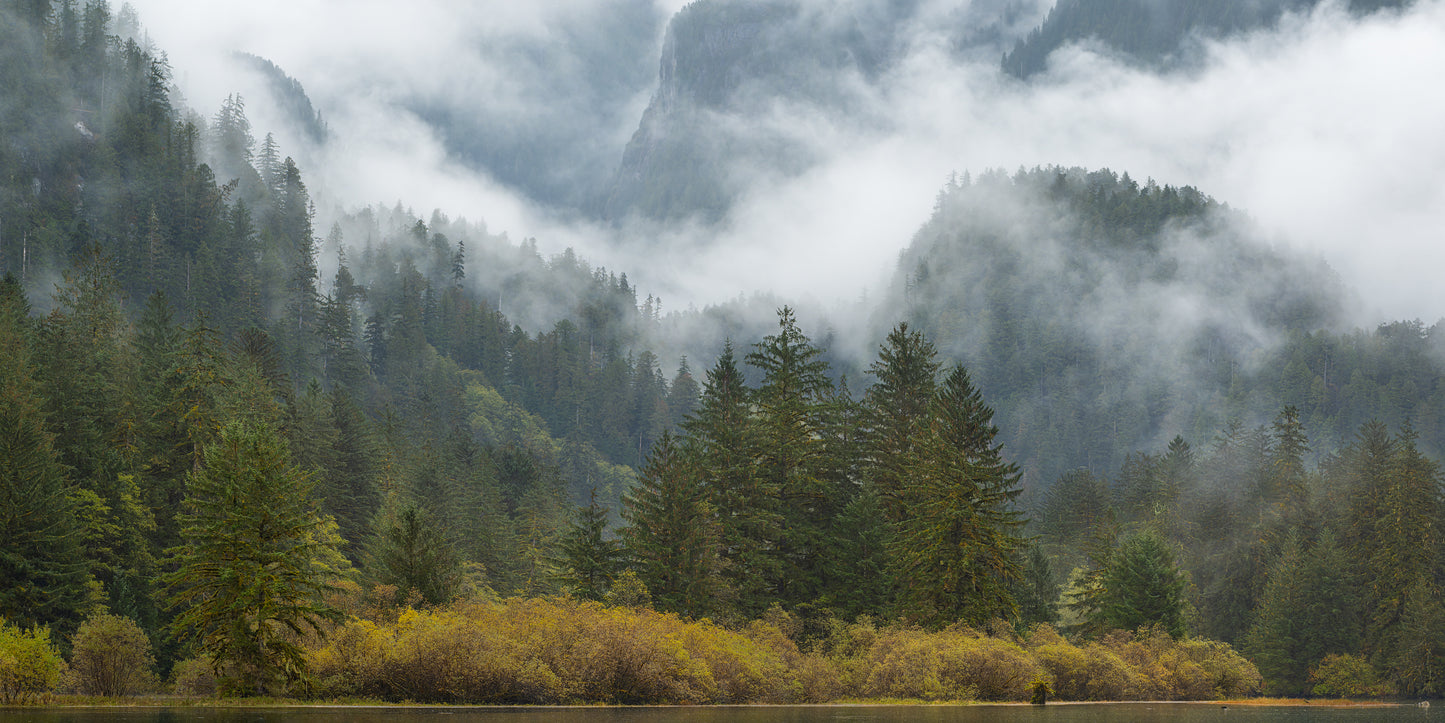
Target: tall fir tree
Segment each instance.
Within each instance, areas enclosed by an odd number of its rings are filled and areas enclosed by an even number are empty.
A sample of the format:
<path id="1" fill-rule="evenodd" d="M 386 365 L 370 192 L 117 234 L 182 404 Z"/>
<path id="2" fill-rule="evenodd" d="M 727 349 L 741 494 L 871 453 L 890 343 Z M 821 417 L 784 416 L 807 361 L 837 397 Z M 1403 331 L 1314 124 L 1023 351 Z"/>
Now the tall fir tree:
<path id="1" fill-rule="evenodd" d="M 597 502 L 595 488 L 591 493 L 588 505 L 577 508 L 559 544 L 560 566 L 563 570 L 563 583 L 578 597 L 588 600 L 602 601 L 626 562 L 619 540 L 607 536 L 608 510 Z"/>
<path id="2" fill-rule="evenodd" d="M 76 511 L 61 464 L 52 446 L 52 437 L 45 428 L 45 416 L 31 361 L 34 330 L 20 285 L 8 274 L 0 284 L 0 617 L 23 626 L 50 625 L 61 631 L 73 631 L 93 605 L 79 531 L 75 524 Z"/>
<path id="3" fill-rule="evenodd" d="M 1011 590 L 1022 575 L 1020 556 L 1024 546 L 1020 531 L 1026 519 L 1013 503 L 1020 492 L 1018 467 L 1004 461 L 991 414 L 963 367 L 955 367 L 944 379 L 935 396 L 918 463 L 913 466 L 901 492 L 909 507 L 900 523 L 897 547 L 902 602 L 911 615 L 935 625 L 961 621 L 977 625 L 995 617 L 1013 619 L 1018 611 Z"/>
<path id="4" fill-rule="evenodd" d="M 695 415 L 683 423 L 706 498 L 717 515 L 721 572 L 741 614 L 749 618 L 758 616 L 776 599 L 773 584 L 782 573 L 777 547 L 783 529 L 777 486 L 758 472 L 759 452 L 758 428 L 751 409 L 750 392 L 736 363 L 730 340 L 724 346 L 714 366 L 707 372 Z"/>
<path id="5" fill-rule="evenodd" d="M 901 323 L 891 331 L 879 352 L 879 357 L 868 369 L 877 380 L 866 392 L 864 398 L 864 425 L 867 450 L 864 456 L 866 473 L 883 501 L 890 520 L 898 522 L 905 516 L 910 503 L 902 494 L 919 456 L 918 446 L 927 435 L 941 366 L 934 347 L 918 330 L 909 330 L 907 323 Z"/>
<path id="6" fill-rule="evenodd" d="M 725 595 L 719 570 L 717 522 L 693 467 L 676 439 L 665 432 L 654 446 L 636 484 L 625 497 L 622 515 L 627 524 L 621 531 L 633 567 L 659 609 L 697 617 L 711 614 Z"/>
<path id="7" fill-rule="evenodd" d="M 210 661 L 229 689 L 244 694 L 279 694 L 305 674 L 306 660 L 297 638 L 308 631 L 323 635 L 323 621 L 339 621 L 342 616 L 320 599 L 334 581 L 316 563 L 337 556 L 324 535 L 329 520 L 320 514 L 310 496 L 312 483 L 308 475 L 291 465 L 285 442 L 271 427 L 232 421 L 205 450 L 202 467 L 188 476 L 184 515 L 180 515 L 182 544 L 170 551 L 173 570 L 164 577 L 171 606 L 179 610 L 172 627 L 177 635 L 191 641 Z"/>
<path id="8" fill-rule="evenodd" d="M 767 487 L 778 491 L 782 524 L 778 548 L 782 574 L 772 582 L 776 596 L 787 608 L 819 601 L 828 585 L 826 574 L 832 534 L 831 525 L 844 499 L 828 469 L 831 463 L 822 440 L 826 432 L 826 405 L 832 400 L 833 388 L 822 352 L 799 328 L 792 309 L 784 307 L 778 311 L 778 331 L 757 343 L 745 361 L 762 373 L 762 381 L 751 397 L 756 409 L 759 451 L 756 473 Z"/>

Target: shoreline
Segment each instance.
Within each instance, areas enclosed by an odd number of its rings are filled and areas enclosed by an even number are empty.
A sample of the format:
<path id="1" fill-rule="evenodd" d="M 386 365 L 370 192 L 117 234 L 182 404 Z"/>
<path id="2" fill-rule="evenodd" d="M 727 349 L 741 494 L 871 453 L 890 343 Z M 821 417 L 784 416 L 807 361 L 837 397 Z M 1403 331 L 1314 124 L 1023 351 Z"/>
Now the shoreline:
<path id="1" fill-rule="evenodd" d="M 898 700 L 843 701 L 823 703 L 654 704 L 579 703 L 575 704 L 453 704 L 364 701 L 304 701 L 295 699 L 195 698 L 152 696 L 138 696 L 134 698 L 91 699 L 72 701 L 56 700 L 28 705 L 0 706 L 0 710 L 54 710 L 131 708 L 142 709 L 184 708 L 288 709 L 507 710 L 676 709 L 732 709 L 940 707 L 1034 707 L 1032 703 L 1013 701 L 944 701 Z M 1171 706 L 1360 708 L 1416 707 L 1427 701 L 1282 698 L 1244 698 L 1240 699 L 1182 701 L 1176 700 L 1085 701 L 1050 701 L 1046 706 L 1166 705 Z"/>

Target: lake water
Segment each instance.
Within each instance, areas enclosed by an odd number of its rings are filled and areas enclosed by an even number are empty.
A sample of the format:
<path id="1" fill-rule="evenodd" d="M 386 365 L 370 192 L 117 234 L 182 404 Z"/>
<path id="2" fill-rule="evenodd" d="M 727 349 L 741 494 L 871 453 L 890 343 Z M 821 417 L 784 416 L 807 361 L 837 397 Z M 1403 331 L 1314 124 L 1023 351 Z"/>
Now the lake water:
<path id="1" fill-rule="evenodd" d="M 1159 722 L 1182 723 L 1304 721 L 1433 721 L 1445 723 L 1445 702 L 1424 710 L 1414 706 L 1331 707 L 1326 705 L 1272 707 L 1187 703 L 1133 703 L 1125 704 L 1051 704 L 1047 706 L 794 706 L 758 707 L 567 708 L 180 708 L 158 709 L 94 708 L 46 709 L 0 708 L 0 721 L 7 723 L 282 723 L 897 723 L 1050 723 Z"/>

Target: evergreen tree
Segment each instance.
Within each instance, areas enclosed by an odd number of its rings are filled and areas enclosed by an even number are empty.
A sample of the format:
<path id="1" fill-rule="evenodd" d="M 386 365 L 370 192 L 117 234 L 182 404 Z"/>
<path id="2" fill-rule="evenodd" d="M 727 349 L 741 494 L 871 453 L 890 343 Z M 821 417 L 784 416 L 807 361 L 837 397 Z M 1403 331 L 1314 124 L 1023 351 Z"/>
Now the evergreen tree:
<path id="1" fill-rule="evenodd" d="M 1302 618 L 1299 611 L 1307 609 L 1309 591 L 1306 577 L 1305 556 L 1298 536 L 1291 534 L 1269 571 L 1268 578 L 1253 615 L 1252 622 L 1242 641 L 1242 647 L 1251 657 L 1268 683 L 1270 693 L 1281 695 L 1298 695 L 1309 690 L 1308 676 L 1310 667 L 1319 661 L 1306 657 L 1304 635 L 1316 622 Z"/>
<path id="2" fill-rule="evenodd" d="M 559 548 L 561 554 L 560 567 L 564 568 L 563 580 L 579 598 L 602 601 L 610 589 L 614 580 L 623 568 L 625 560 L 619 540 L 607 538 L 607 509 L 598 504 L 594 487 L 587 506 L 578 508 L 563 535 Z"/>
<path id="3" fill-rule="evenodd" d="M 1418 451 L 1415 432 L 1408 425 L 1392 444 L 1393 454 L 1385 472 L 1385 488 L 1377 493 L 1380 503 L 1372 523 L 1374 544 L 1368 567 L 1372 574 L 1373 606 L 1367 629 L 1368 640 L 1384 660 L 1399 657 L 1401 648 L 1410 642 L 1401 627 L 1412 590 L 1418 594 L 1417 608 L 1431 604 L 1440 605 L 1434 586 L 1441 572 L 1440 555 L 1442 540 L 1438 528 L 1442 515 L 1438 467 Z M 1428 688 L 1439 684 L 1421 678 L 1416 684 Z"/>
<path id="4" fill-rule="evenodd" d="M 364 570 L 374 583 L 394 586 L 402 597 L 414 593 L 431 606 L 451 601 L 461 589 L 463 568 L 453 543 L 425 509 L 414 503 L 405 503 L 383 511 L 378 517 L 375 534 L 367 549 Z"/>
<path id="5" fill-rule="evenodd" d="M 828 472 L 830 461 L 825 452 L 825 407 L 834 392 L 820 351 L 798 327 L 792 309 L 784 307 L 778 311 L 778 331 L 756 344 L 746 361 L 764 376 L 753 396 L 757 417 L 759 454 L 756 472 L 768 490 L 777 490 L 782 521 L 778 550 L 782 567 L 780 577 L 772 581 L 777 599 L 789 607 L 818 600 L 827 586 L 825 575 L 832 535 L 831 526 L 843 498 Z"/>
<path id="6" fill-rule="evenodd" d="M 752 415 L 749 395 L 729 341 L 706 376 L 695 416 L 683 422 L 701 484 L 718 521 L 720 569 L 742 615 L 751 619 L 761 614 L 776 599 L 773 584 L 782 573 L 777 551 L 782 524 L 777 487 L 758 473 L 757 462 L 760 452 L 757 426 Z"/>
<path id="7" fill-rule="evenodd" d="M 936 351 L 920 332 L 909 329 L 907 323 L 901 323 L 891 331 L 869 371 L 878 380 L 866 391 L 864 399 L 864 432 L 868 451 L 865 455 L 866 473 L 882 498 L 890 520 L 897 522 L 903 518 L 911 502 L 901 494 L 913 469 L 919 463 L 917 447 L 925 437 L 929 428 L 940 365 L 936 358 Z"/>
<path id="8" fill-rule="evenodd" d="M 625 497 L 622 515 L 627 524 L 621 532 L 637 575 L 646 586 L 657 608 L 690 616 L 702 616 L 712 613 L 722 594 L 717 547 L 718 533 L 714 513 L 680 444 L 668 433 L 664 433 L 654 446 L 636 484 Z"/>
<path id="9" fill-rule="evenodd" d="M 1432 582 L 1424 579 L 1416 579 L 1405 593 L 1398 629 L 1384 659 L 1384 667 L 1397 683 L 1400 692 L 1406 695 L 1437 697 L 1445 690 L 1445 605 L 1438 590 Z"/>
<path id="10" fill-rule="evenodd" d="M 305 658 L 295 636 L 308 629 L 321 635 L 323 620 L 340 621 L 341 615 L 321 602 L 320 594 L 331 588 L 331 580 L 319 571 L 318 562 L 337 554 L 325 541 L 326 518 L 319 514 L 310 498 L 312 483 L 308 475 L 290 465 L 285 441 L 269 426 L 234 421 L 224 428 L 216 442 L 205 447 L 202 467 L 188 476 L 185 513 L 180 516 L 182 544 L 170 551 L 174 571 L 164 576 L 171 606 L 180 609 L 172 628 L 177 635 L 194 642 L 233 691 L 246 694 L 279 693 L 305 673 Z"/>
<path id="11" fill-rule="evenodd" d="M 0 283 L 0 617 L 23 626 L 51 625 L 62 631 L 73 630 L 87 614 L 92 603 L 79 535 L 74 522 L 76 513 L 61 466 L 52 446 L 52 438 L 45 429 L 42 403 L 31 365 L 33 334 L 24 295 L 15 279 L 8 275 Z"/>
<path id="12" fill-rule="evenodd" d="M 1013 506 L 1019 492 L 1017 467 L 1003 460 L 1001 448 L 994 440 L 998 430 L 991 423 L 992 414 L 962 367 L 955 367 L 940 385 L 932 406 L 928 432 L 922 443 L 920 461 L 910 472 L 901 493 L 910 505 L 899 525 L 897 552 L 904 605 L 913 616 L 935 625 L 961 621 L 977 626 L 995 617 L 1011 619 L 1017 616 L 1017 604 L 1010 589 L 1023 576 L 1019 558 L 1024 546 L 1019 532 L 1025 518 Z"/>
<path id="13" fill-rule="evenodd" d="M 56 436 L 56 449 L 78 488 L 73 492 L 85 547 L 94 577 L 108 589 L 115 587 L 120 578 L 129 576 L 133 588 L 138 578 L 149 577 L 155 559 L 147 537 L 153 530 L 153 519 L 134 475 L 140 466 L 133 431 L 139 421 L 129 393 L 132 367 L 129 325 L 121 306 L 113 262 L 96 244 L 87 245 L 55 294 L 58 305 L 42 325 L 41 348 L 47 362 L 41 369 L 49 409 L 48 420 Z"/>
<path id="14" fill-rule="evenodd" d="M 895 543 L 896 530 L 888 521 L 882 501 L 871 485 L 865 484 L 841 511 L 836 526 L 835 551 L 830 561 L 833 592 L 830 602 L 841 619 L 851 619 L 864 614 L 879 614 L 890 609 L 896 592 L 892 554 Z"/>
<path id="15" fill-rule="evenodd" d="M 1184 635 L 1185 579 L 1177 566 L 1175 554 L 1158 534 L 1147 530 L 1127 536 L 1119 544 L 1102 579 L 1103 592 L 1099 613 L 1109 627 L 1131 631 L 1143 627 L 1158 625 L 1175 637 Z"/>
<path id="16" fill-rule="evenodd" d="M 1018 620 L 1021 627 L 1027 629 L 1038 623 L 1056 625 L 1059 617 L 1056 607 L 1059 596 L 1059 584 L 1055 578 L 1048 556 L 1038 544 L 1029 544 L 1027 558 L 1022 567 L 1022 576 L 1014 586 L 1013 595 L 1018 604 L 1019 610 Z"/>
<path id="17" fill-rule="evenodd" d="M 668 412 L 668 429 L 675 432 L 682 428 L 688 418 L 694 415 L 700 395 L 700 388 L 692 374 L 686 357 L 681 357 L 676 375 L 668 388 L 666 405 Z"/>

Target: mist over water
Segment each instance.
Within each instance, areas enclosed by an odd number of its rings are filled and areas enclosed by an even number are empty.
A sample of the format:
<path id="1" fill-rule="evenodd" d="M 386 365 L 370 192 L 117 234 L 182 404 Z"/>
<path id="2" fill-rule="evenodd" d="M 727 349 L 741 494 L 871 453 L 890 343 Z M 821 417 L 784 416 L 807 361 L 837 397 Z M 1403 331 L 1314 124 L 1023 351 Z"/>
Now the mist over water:
<path id="1" fill-rule="evenodd" d="M 1354 18 L 1333 2 L 1283 21 L 1278 29 L 1205 44 L 1202 67 L 1161 75 L 1123 63 L 1096 48 L 1075 46 L 1055 52 L 1048 72 L 1026 84 L 999 74 L 996 58 L 956 53 L 952 27 L 937 18 L 976 17 L 988 4 L 922 2 L 904 31 L 908 40 L 897 60 L 875 79 L 817 78 L 847 89 L 849 113 L 799 97 L 770 96 L 765 114 L 722 118 L 731 132 L 784 139 L 812 161 L 798 173 L 746 163 L 726 170 L 745 189 L 720 224 L 585 221 L 576 202 L 608 178 L 655 87 L 663 26 L 680 4 L 592 0 L 454 7 L 442 2 L 413 5 L 260 3 L 226 8 L 143 0 L 134 3 L 153 39 L 170 54 L 186 101 L 204 115 L 249 81 L 224 56 L 237 49 L 266 57 L 303 84 L 333 130 L 333 141 L 313 149 L 283 125 L 262 94 L 247 99 L 258 136 L 271 129 L 302 165 L 324 218 L 335 209 L 400 201 L 424 216 L 434 207 L 518 238 L 534 237 L 545 254 L 571 246 L 592 263 L 628 272 L 642 290 L 663 297 L 671 310 L 717 303 L 759 291 L 836 306 L 879 292 L 950 172 L 1054 164 L 1126 171 L 1137 179 L 1192 186 L 1252 215 L 1267 239 L 1328 261 L 1363 297 L 1351 320 L 1366 325 L 1393 318 L 1438 319 L 1445 311 L 1445 292 L 1434 280 L 1445 220 L 1445 96 L 1428 90 L 1445 72 L 1445 3 L 1420 1 L 1409 11 Z M 868 12 L 869 2 L 805 3 L 833 14 Z M 494 152 L 467 152 L 466 133 L 491 133 Z M 601 35 L 620 39 L 607 56 Z M 522 174 L 502 163 L 539 166 Z M 530 153 L 528 143 L 562 150 Z M 1009 27 L 1023 33 L 1036 19 Z M 607 78 L 593 66 L 611 63 Z"/>

